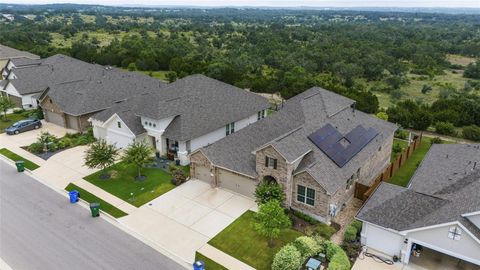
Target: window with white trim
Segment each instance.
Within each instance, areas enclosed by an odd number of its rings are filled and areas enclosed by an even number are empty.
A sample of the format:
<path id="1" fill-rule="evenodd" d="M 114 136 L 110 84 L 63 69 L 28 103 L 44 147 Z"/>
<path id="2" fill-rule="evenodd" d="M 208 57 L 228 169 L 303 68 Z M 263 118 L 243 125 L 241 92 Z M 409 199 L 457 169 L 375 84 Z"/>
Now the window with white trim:
<path id="1" fill-rule="evenodd" d="M 449 227 L 448 238 L 455 240 L 460 240 L 462 232 L 460 228 L 456 226 Z"/>
<path id="2" fill-rule="evenodd" d="M 117 124 L 118 128 L 121 128 L 121 122 L 119 121 L 117 121 Z"/>
<path id="3" fill-rule="evenodd" d="M 227 136 L 234 133 L 235 131 L 235 122 L 233 122 L 226 125 L 226 134 Z"/>
<path id="4" fill-rule="evenodd" d="M 297 201 L 299 202 L 313 206 L 314 206 L 315 196 L 315 190 L 301 185 L 298 185 L 297 188 Z"/>
<path id="5" fill-rule="evenodd" d="M 265 112 L 267 111 L 263 110 L 261 112 L 260 110 L 257 114 L 257 120 L 259 120 L 265 118 L 266 114 Z"/>

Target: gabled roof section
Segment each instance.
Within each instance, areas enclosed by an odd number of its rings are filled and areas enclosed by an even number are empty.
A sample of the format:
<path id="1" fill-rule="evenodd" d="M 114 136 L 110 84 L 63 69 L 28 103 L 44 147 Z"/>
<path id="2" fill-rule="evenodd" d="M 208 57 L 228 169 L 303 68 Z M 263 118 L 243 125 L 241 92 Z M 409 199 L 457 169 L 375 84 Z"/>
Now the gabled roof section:
<path id="1" fill-rule="evenodd" d="M 334 93 L 330 93 L 326 90 L 318 87 L 314 87 L 286 101 L 281 109 L 272 115 L 253 124 L 203 149 L 203 153 L 215 164 L 247 175 L 256 176 L 255 167 L 255 152 L 268 145 L 272 145 L 289 163 L 303 157 L 295 173 L 307 171 L 331 194 L 335 192 L 372 154 L 377 152 L 379 147 L 387 138 L 391 137 L 396 128 L 394 124 L 389 123 L 356 110 L 352 109 L 353 101 Z M 326 124 L 330 124 L 342 133 L 348 133 L 358 125 L 377 130 L 380 133 L 341 169 L 308 139 L 308 135 Z M 330 104 L 328 110 L 324 104 Z M 330 117 L 328 112 L 335 112 Z"/>
<path id="2" fill-rule="evenodd" d="M 140 118 L 134 114 L 135 106 L 134 97 L 129 99 L 115 104 L 109 108 L 98 113 L 92 116 L 93 119 L 105 122 L 109 119 L 114 115 L 118 115 L 118 117 L 122 119 L 125 124 L 135 135 L 139 135 L 145 133 L 146 131 L 143 126 Z"/>
<path id="3" fill-rule="evenodd" d="M 184 141 L 193 139 L 223 127 L 227 124 L 233 122 L 243 119 L 256 114 L 257 112 L 268 108 L 268 101 L 264 98 L 258 95 L 239 88 L 202 75 L 191 75 L 169 84 L 162 88 L 162 90 L 151 95 L 142 97 L 139 101 L 142 105 L 138 108 L 137 115 L 151 118 L 159 120 L 175 116 L 175 118 L 165 131 L 164 135 L 174 140 Z"/>
<path id="4" fill-rule="evenodd" d="M 24 51 L 19 50 L 0 44 L 0 59 L 10 59 L 15 58 L 24 57 L 32 59 L 37 59 L 41 58 L 37 55 Z"/>
<path id="5" fill-rule="evenodd" d="M 463 216 L 465 214 L 480 211 L 480 168 L 473 165 L 474 160 L 480 160 L 480 145 L 470 145 L 450 144 L 448 145 L 433 145 L 431 149 L 418 169 L 421 173 L 415 175 L 409 188 L 400 187 L 385 183 L 381 184 L 359 212 L 357 218 L 387 228 L 402 231 L 455 222 L 459 222 L 480 240 L 480 229 Z M 446 164 L 445 160 L 448 153 L 451 164 Z M 446 176 L 436 173 L 440 172 Z M 454 161 L 455 157 L 459 159 Z"/>

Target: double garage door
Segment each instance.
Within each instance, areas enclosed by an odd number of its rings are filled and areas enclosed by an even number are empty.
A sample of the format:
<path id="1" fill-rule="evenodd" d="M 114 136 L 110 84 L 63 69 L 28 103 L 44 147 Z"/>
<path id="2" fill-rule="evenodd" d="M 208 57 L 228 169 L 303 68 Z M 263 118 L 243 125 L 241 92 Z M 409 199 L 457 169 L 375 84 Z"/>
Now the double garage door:
<path id="1" fill-rule="evenodd" d="M 235 174 L 226 170 L 218 169 L 218 186 L 220 187 L 234 192 L 248 197 L 253 198 L 256 187 L 256 182 L 249 178 Z M 212 179 L 209 168 L 199 166 L 195 168 L 195 178 L 196 178 L 209 183 L 210 184 L 212 183 Z"/>

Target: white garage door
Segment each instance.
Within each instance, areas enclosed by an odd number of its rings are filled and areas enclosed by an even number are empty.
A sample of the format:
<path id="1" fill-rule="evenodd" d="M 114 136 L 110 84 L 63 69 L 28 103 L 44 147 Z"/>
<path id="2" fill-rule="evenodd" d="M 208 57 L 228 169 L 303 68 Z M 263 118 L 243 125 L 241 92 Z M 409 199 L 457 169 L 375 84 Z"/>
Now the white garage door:
<path id="1" fill-rule="evenodd" d="M 371 248 L 391 256 L 397 255 L 398 256 L 400 255 L 401 247 L 401 243 L 402 239 L 400 235 L 387 231 L 384 229 L 377 227 L 368 224 L 366 241 L 366 245 Z"/>
<path id="2" fill-rule="evenodd" d="M 47 121 L 54 124 L 64 127 L 64 121 L 62 115 L 49 111 L 47 111 Z"/>
<path id="3" fill-rule="evenodd" d="M 204 181 L 210 184 L 212 183 L 212 179 L 210 169 L 206 167 L 196 165 L 195 168 L 194 175 L 195 173 L 194 178 Z"/>
<path id="4" fill-rule="evenodd" d="M 249 197 L 253 198 L 256 187 L 256 182 L 249 178 L 238 175 L 225 170 L 219 170 L 219 186 L 232 191 L 243 195 Z"/>
<path id="5" fill-rule="evenodd" d="M 133 142 L 133 138 L 132 138 L 127 135 L 122 134 L 113 132 L 110 132 L 107 130 L 106 140 L 109 144 L 113 144 L 114 145 L 118 148 L 125 148 L 130 144 Z"/>

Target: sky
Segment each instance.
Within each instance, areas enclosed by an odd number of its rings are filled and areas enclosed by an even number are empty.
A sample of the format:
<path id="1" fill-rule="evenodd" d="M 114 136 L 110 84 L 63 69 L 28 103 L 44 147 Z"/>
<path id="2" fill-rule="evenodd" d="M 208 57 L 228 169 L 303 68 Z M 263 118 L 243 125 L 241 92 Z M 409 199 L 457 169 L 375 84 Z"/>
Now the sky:
<path id="1" fill-rule="evenodd" d="M 480 8 L 480 0 L 390 0 L 335 0 L 270 0 L 225 0 L 221 1 L 215 0 L 129 0 L 6 0 L 7 3 L 24 4 L 70 3 L 87 4 L 116 5 L 159 5 L 163 6 L 167 5 L 192 6 L 254 6 L 289 7 L 300 6 L 323 7 L 465 7 Z"/>

